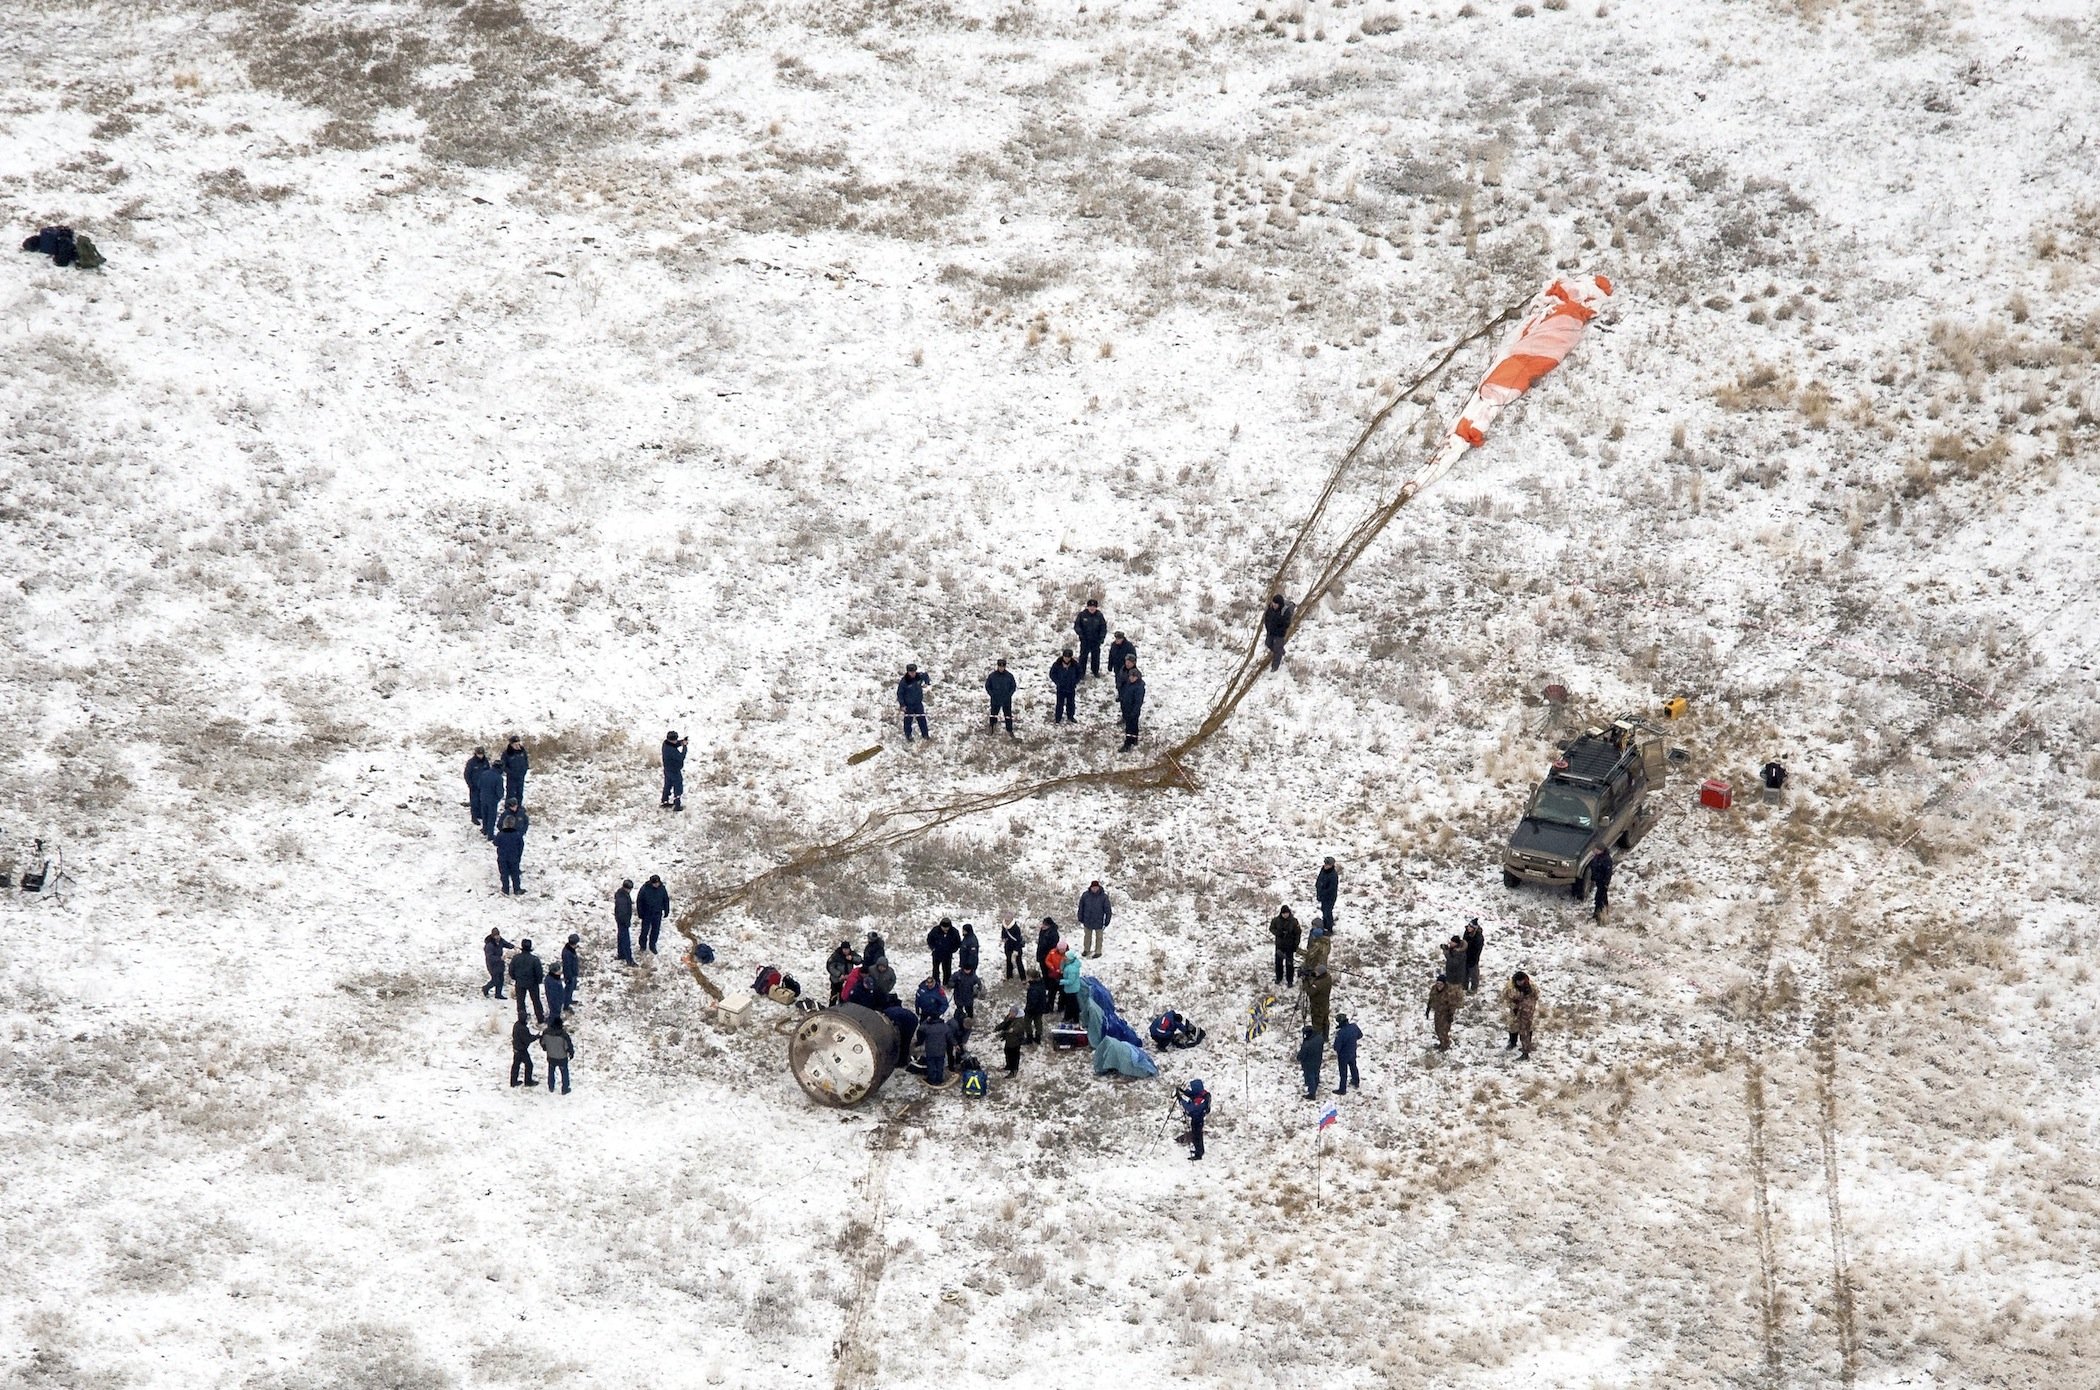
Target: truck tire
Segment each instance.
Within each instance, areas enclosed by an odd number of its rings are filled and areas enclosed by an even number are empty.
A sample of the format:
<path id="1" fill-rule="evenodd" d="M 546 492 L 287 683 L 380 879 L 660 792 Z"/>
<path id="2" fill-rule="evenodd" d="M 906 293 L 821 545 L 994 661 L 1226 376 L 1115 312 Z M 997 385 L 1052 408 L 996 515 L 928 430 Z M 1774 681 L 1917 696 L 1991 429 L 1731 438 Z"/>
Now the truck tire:
<path id="1" fill-rule="evenodd" d="M 1503 883 L 1506 888 L 1513 889 L 1518 888 L 1522 882 L 1520 876 L 1506 868 L 1502 874 Z"/>

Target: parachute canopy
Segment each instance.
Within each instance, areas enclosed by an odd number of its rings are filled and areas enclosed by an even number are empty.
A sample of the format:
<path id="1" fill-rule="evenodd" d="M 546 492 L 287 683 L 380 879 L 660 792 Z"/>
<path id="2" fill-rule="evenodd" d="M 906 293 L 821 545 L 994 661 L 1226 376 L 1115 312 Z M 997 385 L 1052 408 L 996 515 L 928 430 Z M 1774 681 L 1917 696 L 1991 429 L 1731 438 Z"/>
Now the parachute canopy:
<path id="1" fill-rule="evenodd" d="M 1610 298 L 1614 290 L 1608 277 L 1598 275 L 1557 279 L 1546 285 L 1432 458 L 1403 484 L 1402 492 L 1412 495 L 1445 475 L 1467 451 L 1485 443 L 1485 432 L 1501 411 L 1557 366 L 1579 343 L 1585 327 Z"/>

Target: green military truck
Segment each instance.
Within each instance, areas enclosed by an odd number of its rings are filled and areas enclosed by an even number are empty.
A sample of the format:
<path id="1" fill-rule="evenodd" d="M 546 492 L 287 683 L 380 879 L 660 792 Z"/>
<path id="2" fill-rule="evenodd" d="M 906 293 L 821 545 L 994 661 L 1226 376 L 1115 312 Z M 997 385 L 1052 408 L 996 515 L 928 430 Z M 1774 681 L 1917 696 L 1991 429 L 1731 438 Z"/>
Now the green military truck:
<path id="1" fill-rule="evenodd" d="M 1650 790 L 1661 787 L 1666 775 L 1667 756 L 1660 731 L 1630 716 L 1605 727 L 1592 727 L 1564 743 L 1545 779 L 1534 790 L 1503 852 L 1503 881 L 1511 889 L 1528 882 L 1567 887 L 1578 897 L 1585 889 L 1590 861 L 1606 846 L 1629 850 L 1652 828 L 1660 812 L 1649 803 Z"/>

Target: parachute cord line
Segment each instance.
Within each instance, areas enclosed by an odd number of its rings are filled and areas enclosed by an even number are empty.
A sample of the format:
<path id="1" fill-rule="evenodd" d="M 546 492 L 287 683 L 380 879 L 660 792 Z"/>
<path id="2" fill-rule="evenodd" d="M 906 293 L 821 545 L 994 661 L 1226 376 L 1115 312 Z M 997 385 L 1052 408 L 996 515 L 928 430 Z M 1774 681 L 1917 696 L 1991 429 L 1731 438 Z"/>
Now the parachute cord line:
<path id="1" fill-rule="evenodd" d="M 938 805 L 873 811 L 846 834 L 796 850 L 780 863 L 738 883 L 708 892 L 676 918 L 675 927 L 691 943 L 699 942 L 699 928 L 769 884 L 874 850 L 896 847 L 963 818 L 1053 792 L 1085 786 L 1193 790 L 1198 784 L 1186 761 L 1223 728 L 1258 681 L 1262 668 L 1262 633 L 1258 620 L 1247 646 L 1198 726 L 1150 763 L 1139 767 L 1097 769 L 1015 784 Z M 1409 398 L 1444 372 L 1462 351 L 1519 317 L 1531 297 L 1526 295 L 1454 342 L 1374 413 L 1333 468 L 1262 592 L 1278 593 L 1286 575 L 1306 549 L 1342 483 L 1370 441 Z M 1299 600 L 1289 635 L 1295 635 L 1309 614 L 1420 489 L 1412 479 L 1347 532 L 1334 554 L 1322 565 Z"/>

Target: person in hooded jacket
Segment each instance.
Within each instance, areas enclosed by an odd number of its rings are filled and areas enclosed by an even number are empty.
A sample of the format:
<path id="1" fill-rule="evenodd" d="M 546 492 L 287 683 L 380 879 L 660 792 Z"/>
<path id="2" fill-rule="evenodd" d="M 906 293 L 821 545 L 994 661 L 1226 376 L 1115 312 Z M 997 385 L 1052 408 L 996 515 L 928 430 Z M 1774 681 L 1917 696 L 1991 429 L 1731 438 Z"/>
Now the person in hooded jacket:
<path id="1" fill-rule="evenodd" d="M 514 1023 L 511 1037 L 513 1048 L 510 1072 L 510 1084 L 514 1089 L 522 1085 L 530 1087 L 536 1084 L 531 1048 L 539 1039 L 522 1015 L 522 1011 Z"/>
<path id="2" fill-rule="evenodd" d="M 953 1035 L 953 1030 L 947 1021 L 937 1016 L 921 1022 L 918 1033 L 926 1068 L 926 1080 L 931 1087 L 945 1084 Z"/>
<path id="3" fill-rule="evenodd" d="M 1050 1012 L 1053 1001 L 1052 986 L 1045 973 L 1036 973 L 1030 977 L 1026 986 L 1024 1007 L 1025 1041 L 1032 1044 L 1040 1044 L 1043 1039 L 1042 1018 Z"/>
<path id="4" fill-rule="evenodd" d="M 1004 979 L 1025 978 L 1026 972 L 1024 961 L 1025 938 L 1017 917 L 1009 920 L 1002 929 L 1000 938 L 1004 960 Z"/>
<path id="5" fill-rule="evenodd" d="M 1322 924 L 1331 930 L 1334 923 L 1334 911 L 1338 896 L 1339 875 L 1336 861 L 1331 855 L 1324 859 L 1323 866 L 1316 878 L 1316 896 L 1322 915 Z"/>
<path id="6" fill-rule="evenodd" d="M 1297 1058 L 1302 1070 L 1306 1097 L 1310 1099 L 1316 1097 L 1319 1090 L 1321 1069 L 1326 1050 L 1326 1043 L 1322 1034 L 1311 1026 L 1304 1028 L 1297 1052 Z"/>
<path id="7" fill-rule="evenodd" d="M 949 1006 L 949 998 L 933 975 L 929 975 L 919 986 L 915 994 L 914 1007 L 921 1019 L 946 1016 Z"/>
<path id="8" fill-rule="evenodd" d="M 1017 680 L 1007 668 L 1008 664 L 1005 659 L 998 659 L 994 669 L 986 678 L 985 687 L 990 703 L 988 731 L 996 729 L 1003 716 L 1005 732 L 1014 737 L 1013 714 L 1013 700 L 1017 687 Z"/>
<path id="9" fill-rule="evenodd" d="M 506 998 L 503 991 L 505 952 L 513 948 L 513 944 L 503 938 L 499 929 L 492 928 L 484 942 L 484 959 L 489 978 L 481 989 L 485 997 L 492 995 L 499 1000 Z"/>
<path id="10" fill-rule="evenodd" d="M 963 1019 L 974 1019 L 974 1011 L 980 987 L 980 981 L 975 969 L 966 964 L 955 972 L 952 984 L 956 1012 Z"/>
<path id="11" fill-rule="evenodd" d="M 932 973 L 944 986 L 952 982 L 954 958 L 963 941 L 949 918 L 943 917 L 928 932 L 926 942 L 932 963 Z"/>
<path id="12" fill-rule="evenodd" d="M 916 720 L 919 738 L 930 738 L 924 708 L 924 696 L 929 680 L 914 664 L 908 664 L 897 685 L 895 696 L 902 719 L 905 741 L 909 744 L 913 737 L 913 725 Z"/>
<path id="13" fill-rule="evenodd" d="M 485 839 L 493 839 L 497 828 L 497 822 L 503 807 L 504 772 L 501 763 L 484 758 L 482 766 L 470 770 L 471 783 L 476 789 L 476 796 L 472 799 L 481 809 L 480 823 Z"/>
<path id="14" fill-rule="evenodd" d="M 563 1095 L 570 1093 L 570 1062 L 576 1053 L 573 1040 L 560 1016 L 556 1014 L 548 1023 L 539 1043 L 546 1055 L 548 1065 L 546 1085 L 550 1093 L 554 1092 L 557 1071 L 561 1082 L 560 1090 Z"/>
<path id="15" fill-rule="evenodd" d="M 616 927 L 616 959 L 630 965 L 634 964 L 631 930 L 634 914 L 633 884 L 631 879 L 624 879 L 613 900 L 613 911 Z"/>
<path id="16" fill-rule="evenodd" d="M 689 738 L 681 738 L 676 730 L 668 731 L 661 748 L 662 776 L 661 806 L 682 812 L 683 780 L 683 769 L 689 746 Z"/>
<path id="17" fill-rule="evenodd" d="M 1362 1037 L 1362 1029 L 1346 1015 L 1337 1013 L 1336 1028 L 1332 1044 L 1337 1066 L 1337 1094 L 1346 1094 L 1352 1085 L 1362 1089 L 1357 1063 L 1358 1047 Z"/>
<path id="18" fill-rule="evenodd" d="M 1083 929 L 1082 955 L 1090 959 L 1100 956 L 1104 949 L 1104 933 L 1112 917 L 1112 903 L 1101 882 L 1095 879 L 1078 900 L 1077 917 Z"/>
<path id="19" fill-rule="evenodd" d="M 1042 921 L 1036 937 L 1036 957 L 1039 970 L 1047 975 L 1049 971 L 1048 959 L 1052 951 L 1060 942 L 1060 930 L 1052 918 L 1045 916 Z"/>
<path id="20" fill-rule="evenodd" d="M 1126 668 L 1135 663 L 1137 652 L 1135 644 L 1123 632 L 1117 631 L 1107 653 L 1108 667 L 1118 694 L 1127 681 L 1128 673 Z"/>
<path id="21" fill-rule="evenodd" d="M 1289 603 L 1283 594 L 1275 594 L 1263 611 L 1262 621 L 1265 643 L 1270 656 L 1269 669 L 1273 672 L 1279 669 L 1284 658 L 1286 643 L 1295 614 L 1295 605 Z"/>
<path id="22" fill-rule="evenodd" d="M 1204 1128 L 1211 1106 L 1211 1098 L 1201 1078 L 1192 1078 L 1189 1087 L 1175 1094 L 1190 1125 L 1184 1140 L 1192 1146 L 1190 1161 L 1200 1161 L 1204 1155 Z"/>
<path id="23" fill-rule="evenodd" d="M 1296 977 L 1296 955 L 1302 939 L 1302 926 L 1286 903 L 1271 920 L 1269 927 L 1274 945 L 1274 983 L 1281 985 L 1294 985 Z"/>
<path id="24" fill-rule="evenodd" d="M 1533 1033 L 1540 997 L 1537 988 L 1526 972 L 1518 971 L 1512 975 L 1510 984 L 1501 992 L 1505 1011 L 1505 1025 L 1509 1033 L 1508 1049 L 1519 1049 L 1520 1059 L 1528 1059 L 1532 1050 Z"/>
<path id="25" fill-rule="evenodd" d="M 637 948 L 652 954 L 658 953 L 658 942 L 661 926 L 670 906 L 669 894 L 659 875 L 651 874 L 636 898 L 636 910 L 641 923 Z"/>
<path id="26" fill-rule="evenodd" d="M 961 938 L 958 948 L 958 968 L 974 972 L 979 969 L 981 957 L 981 945 L 975 933 L 973 924 L 965 923 L 961 929 Z"/>
<path id="27" fill-rule="evenodd" d="M 1127 676 L 1121 687 L 1118 697 L 1124 732 L 1123 748 L 1127 750 L 1135 748 L 1139 739 L 1141 714 L 1147 691 L 1144 677 L 1132 662 L 1127 668 Z"/>
<path id="28" fill-rule="evenodd" d="M 1100 608 L 1098 599 L 1089 599 L 1074 621 L 1073 629 L 1080 642 L 1079 665 L 1090 666 L 1093 678 L 1100 675 L 1101 645 L 1107 631 L 1107 620 Z"/>
<path id="29" fill-rule="evenodd" d="M 1071 722 L 1076 723 L 1076 692 L 1084 673 L 1084 667 L 1074 658 L 1071 648 L 1067 647 L 1053 663 L 1049 671 L 1049 678 L 1054 688 L 1055 704 L 1053 724 Z"/>
<path id="30" fill-rule="evenodd" d="M 477 774 L 491 765 L 485 747 L 477 746 L 465 764 L 464 777 L 469 795 L 469 821 L 479 826 L 488 819 L 488 809 L 483 802 L 483 786 Z"/>
<path id="31" fill-rule="evenodd" d="M 580 973 L 580 935 L 572 932 L 567 939 L 560 953 L 567 1002 L 573 1006 L 577 992 Z"/>
<path id="32" fill-rule="evenodd" d="M 504 796 L 507 801 L 514 801 L 522 806 L 529 763 L 529 756 L 521 736 L 511 735 L 501 759 L 505 782 Z"/>
<path id="33" fill-rule="evenodd" d="M 522 940 L 509 965 L 509 975 L 516 996 L 518 1017 L 523 1019 L 529 998 L 535 1021 L 543 1023 L 546 1015 L 542 990 L 545 974 L 543 964 L 533 950 L 530 938 Z"/>
<path id="34" fill-rule="evenodd" d="M 845 979 L 860 962 L 859 954 L 854 951 L 849 942 L 841 940 L 827 959 L 826 971 L 829 982 L 829 1004 L 836 1005 L 843 1001 Z"/>
<path id="35" fill-rule="evenodd" d="M 494 841 L 501 891 L 504 895 L 522 895 L 522 855 L 525 842 L 525 830 L 515 817 L 506 817 L 499 825 Z"/>
<path id="36" fill-rule="evenodd" d="M 558 957 L 555 965 L 545 973 L 544 988 L 547 1004 L 548 1019 L 558 1021 L 569 1004 L 567 981 Z"/>

